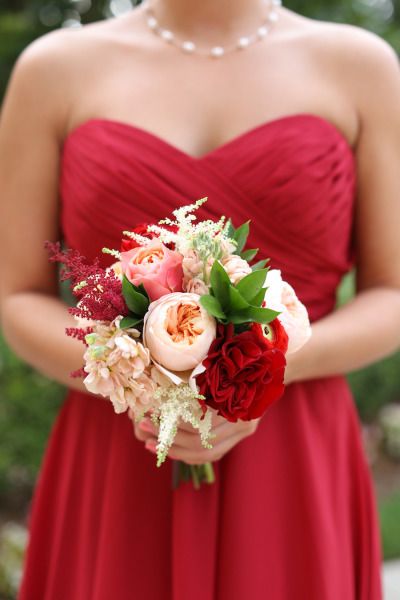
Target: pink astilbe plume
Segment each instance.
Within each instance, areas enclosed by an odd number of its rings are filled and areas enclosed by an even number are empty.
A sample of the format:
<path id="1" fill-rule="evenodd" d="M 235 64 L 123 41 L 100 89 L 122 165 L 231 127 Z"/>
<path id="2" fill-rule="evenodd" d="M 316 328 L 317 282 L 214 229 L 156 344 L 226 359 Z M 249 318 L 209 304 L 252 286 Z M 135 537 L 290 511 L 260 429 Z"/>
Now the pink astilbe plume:
<path id="1" fill-rule="evenodd" d="M 122 283 L 112 269 L 106 270 L 99 265 L 98 259 L 89 265 L 85 258 L 76 250 L 70 249 L 62 250 L 59 242 L 46 242 L 45 247 L 49 253 L 49 261 L 64 264 L 60 277 L 62 281 L 71 280 L 71 288 L 75 297 L 79 300 L 77 307 L 70 308 L 69 311 L 73 316 L 85 319 L 112 322 L 118 315 L 127 316 L 128 310 L 122 292 Z"/>
<path id="2" fill-rule="evenodd" d="M 86 340 L 86 335 L 87 335 L 93 332 L 93 328 L 91 327 L 69 327 L 65 329 L 66 335 L 67 335 L 80 341 L 87 345 Z"/>
<path id="3" fill-rule="evenodd" d="M 87 375 L 84 369 L 84 367 L 81 367 L 80 369 L 73 371 L 70 373 L 70 377 L 78 379 L 79 378 L 83 378 Z"/>

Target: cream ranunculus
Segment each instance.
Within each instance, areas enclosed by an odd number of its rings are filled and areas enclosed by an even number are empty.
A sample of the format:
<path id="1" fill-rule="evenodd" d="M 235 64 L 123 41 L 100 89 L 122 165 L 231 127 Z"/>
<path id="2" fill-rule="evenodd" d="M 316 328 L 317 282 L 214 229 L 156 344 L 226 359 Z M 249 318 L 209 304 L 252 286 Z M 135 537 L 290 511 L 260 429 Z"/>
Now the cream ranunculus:
<path id="1" fill-rule="evenodd" d="M 177 293 L 166 295 L 151 303 L 144 320 L 143 343 L 150 351 L 152 359 L 166 369 L 175 372 L 180 372 L 192 370 L 206 357 L 210 346 L 216 335 L 216 321 L 200 304 L 200 295 L 192 293 Z"/>
<path id="2" fill-rule="evenodd" d="M 193 278 L 188 281 L 184 286 L 185 291 L 189 293 L 194 293 L 200 295 L 200 296 L 208 293 L 209 289 L 202 279 L 198 278 Z"/>
<path id="3" fill-rule="evenodd" d="M 248 263 L 238 255 L 233 254 L 228 256 L 221 260 L 221 263 L 228 275 L 232 283 L 236 285 L 239 281 L 252 272 L 252 270 Z"/>
<path id="4" fill-rule="evenodd" d="M 292 353 L 297 351 L 307 342 L 311 335 L 311 329 L 307 309 L 297 297 L 293 288 L 286 282 L 282 279 L 280 270 L 270 270 L 267 274 L 264 286 L 268 288 L 266 291 L 265 298 L 266 307 L 280 312 L 278 318 L 285 329 L 289 340 L 288 349 L 287 354 Z"/>

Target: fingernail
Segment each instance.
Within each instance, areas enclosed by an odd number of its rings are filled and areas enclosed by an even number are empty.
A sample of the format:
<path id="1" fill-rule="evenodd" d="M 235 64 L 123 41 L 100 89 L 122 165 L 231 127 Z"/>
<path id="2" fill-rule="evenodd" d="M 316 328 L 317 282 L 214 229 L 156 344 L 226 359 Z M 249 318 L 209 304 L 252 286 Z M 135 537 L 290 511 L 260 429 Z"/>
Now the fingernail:
<path id="1" fill-rule="evenodd" d="M 145 443 L 145 447 L 151 452 L 155 454 L 157 453 L 156 448 L 156 443 L 152 441 L 146 441 Z"/>
<path id="2" fill-rule="evenodd" d="M 155 428 L 152 424 L 152 423 L 146 420 L 144 420 L 139 424 L 139 428 L 144 431 L 147 432 L 154 433 L 156 432 Z"/>

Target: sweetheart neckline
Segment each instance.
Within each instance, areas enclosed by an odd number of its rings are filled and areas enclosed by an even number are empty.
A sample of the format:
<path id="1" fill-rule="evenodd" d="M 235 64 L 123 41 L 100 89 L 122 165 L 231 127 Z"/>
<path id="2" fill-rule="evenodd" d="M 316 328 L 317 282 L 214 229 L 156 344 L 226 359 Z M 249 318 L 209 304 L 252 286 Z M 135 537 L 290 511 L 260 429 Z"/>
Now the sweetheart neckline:
<path id="1" fill-rule="evenodd" d="M 176 153 L 193 162 L 199 162 L 204 161 L 251 136 L 275 125 L 288 121 L 298 119 L 308 119 L 315 120 L 328 128 L 335 133 L 344 142 L 347 149 L 354 159 L 354 148 L 341 129 L 331 121 L 325 117 L 312 113 L 303 112 L 284 115 L 263 122 L 240 133 L 199 156 L 193 155 L 180 148 L 162 137 L 140 126 L 119 120 L 105 117 L 92 117 L 85 120 L 74 127 L 67 133 L 62 143 L 62 146 L 75 135 L 91 125 L 98 124 L 109 125 L 124 128 L 153 140 L 155 142 L 163 145 Z"/>

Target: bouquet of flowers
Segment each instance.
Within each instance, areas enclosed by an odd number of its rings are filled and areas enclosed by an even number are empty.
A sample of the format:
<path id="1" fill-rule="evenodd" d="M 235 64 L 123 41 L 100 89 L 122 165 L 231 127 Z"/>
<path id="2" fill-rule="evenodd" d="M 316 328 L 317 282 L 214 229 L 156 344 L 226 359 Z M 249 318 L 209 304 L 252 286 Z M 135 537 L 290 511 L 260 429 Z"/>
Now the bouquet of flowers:
<path id="1" fill-rule="evenodd" d="M 102 268 L 97 260 L 91 264 L 76 250 L 62 250 L 59 243 L 46 243 L 51 260 L 64 263 L 61 279 L 69 279 L 78 304 L 68 309 L 77 321 L 77 325 L 66 332 L 86 344 L 83 369 L 71 375 L 83 377 L 87 390 L 110 399 L 117 414 L 129 410 L 138 422 L 149 415 L 158 429 L 157 467 L 164 463 L 180 422 L 190 423 L 198 433 L 205 448 L 212 448 L 212 410 L 232 422 L 259 418 L 284 393 L 285 354 L 298 350 L 310 338 L 311 330 L 307 312 L 290 285 L 282 280 L 280 271 L 266 269 L 267 259 L 254 262 L 258 249 L 244 249 L 249 231 L 249 221 L 235 229 L 231 221 L 223 217 L 217 222 L 210 220 L 198 221 L 194 213 L 208 198 L 203 199 L 173 211 L 173 218 L 125 231 L 120 250 L 102 249 L 116 260 L 109 268 Z M 212 464 L 189 466 L 181 464 L 181 474 L 185 479 L 190 473 L 196 486 L 202 481 L 213 482 Z"/>

